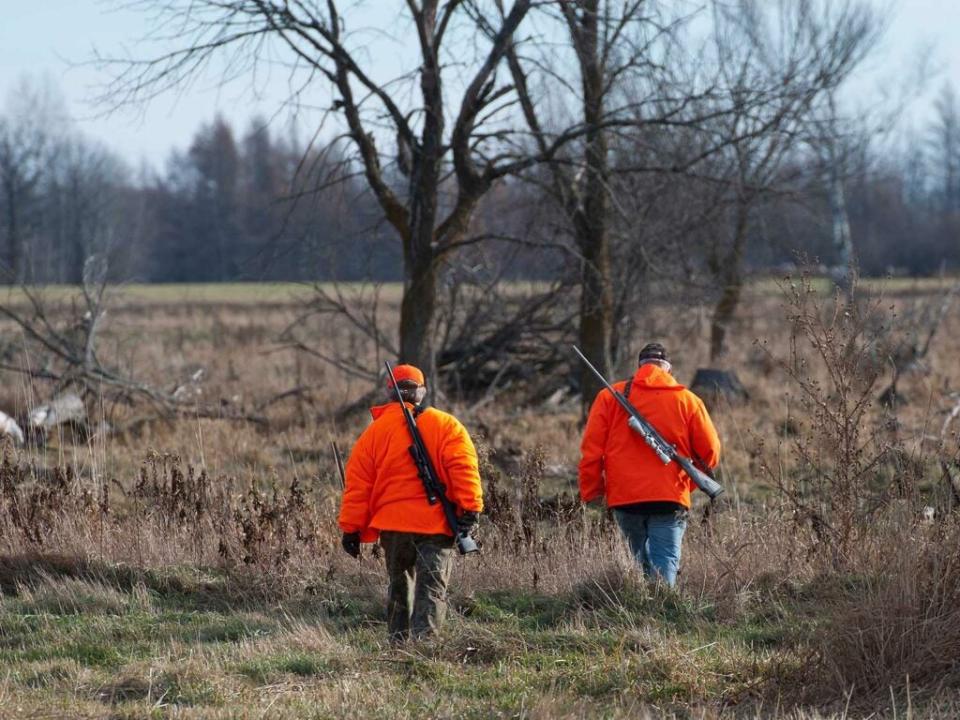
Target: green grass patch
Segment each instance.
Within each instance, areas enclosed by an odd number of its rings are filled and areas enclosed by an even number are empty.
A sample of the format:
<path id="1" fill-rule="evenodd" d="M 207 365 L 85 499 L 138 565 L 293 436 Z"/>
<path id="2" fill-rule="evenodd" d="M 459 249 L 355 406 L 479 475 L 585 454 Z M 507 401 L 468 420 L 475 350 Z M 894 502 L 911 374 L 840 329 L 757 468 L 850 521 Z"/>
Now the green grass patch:
<path id="1" fill-rule="evenodd" d="M 70 640 L 61 644 L 42 643 L 17 649 L 7 649 L 0 651 L 0 665 L 4 664 L 17 667 L 26 662 L 44 662 L 52 660 L 75 660 L 80 666 L 96 668 L 116 668 L 124 662 L 126 656 L 120 650 L 106 639 L 96 640 Z"/>
<path id="2" fill-rule="evenodd" d="M 342 671 L 343 667 L 340 661 L 315 654 L 293 651 L 256 657 L 239 663 L 236 668 L 237 672 L 259 684 L 273 683 L 287 676 L 297 676 L 303 678 L 311 678 L 330 677 Z"/>
<path id="3" fill-rule="evenodd" d="M 470 618 L 479 621 L 494 622 L 513 626 L 525 630 L 535 630 L 547 627 L 553 627 L 565 619 L 571 604 L 560 597 L 526 593 L 521 591 L 502 591 L 478 595 Z"/>
<path id="4" fill-rule="evenodd" d="M 223 700 L 212 683 L 192 670 L 167 669 L 155 673 L 149 670 L 125 668 L 114 674 L 96 690 L 95 696 L 100 702 L 115 705 L 148 703 L 163 706 L 219 706 L 223 704 Z"/>
<path id="5" fill-rule="evenodd" d="M 340 585 L 318 587 L 275 608 L 248 598 L 238 610 L 219 606 L 229 581 L 196 572 L 144 578 L 88 588 L 61 583 L 0 600 L 0 671 L 22 697 L 46 698 L 52 706 L 70 702 L 76 692 L 114 716 L 143 717 L 159 702 L 161 707 L 222 708 L 227 715 L 276 698 L 277 717 L 337 716 L 341 709 L 331 698 L 341 692 L 360 693 L 341 696 L 360 714 L 405 717 L 455 715 L 467 718 L 520 715 L 542 704 L 602 717 L 614 708 L 640 703 L 674 709 L 747 694 L 798 657 L 790 623 L 803 621 L 816 602 L 805 596 L 837 591 L 815 581 L 810 587 L 782 589 L 768 603 L 761 592 L 735 617 L 718 618 L 714 607 L 675 592 L 655 590 L 629 575 L 619 579 L 611 572 L 562 594 L 552 595 L 516 588 L 478 594 L 465 615 L 453 614 L 443 636 L 434 642 L 388 647 L 381 600 Z M 64 592 L 76 601 L 62 607 Z M 326 698 L 314 706 L 308 698 Z"/>

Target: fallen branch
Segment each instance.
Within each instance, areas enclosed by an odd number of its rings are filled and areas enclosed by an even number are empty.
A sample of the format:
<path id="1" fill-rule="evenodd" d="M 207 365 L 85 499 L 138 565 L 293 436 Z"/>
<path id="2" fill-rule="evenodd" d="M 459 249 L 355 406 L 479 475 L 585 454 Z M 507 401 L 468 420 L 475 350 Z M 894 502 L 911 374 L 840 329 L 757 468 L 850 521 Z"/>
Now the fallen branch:
<path id="1" fill-rule="evenodd" d="M 21 286 L 20 291 L 27 300 L 29 313 L 9 304 L 0 304 L 0 316 L 12 321 L 21 331 L 25 339 L 44 355 L 43 362 L 26 364 L 0 363 L 0 368 L 54 384 L 52 398 L 63 397 L 69 388 L 76 388 L 79 401 L 91 396 L 131 405 L 138 399 L 153 407 L 155 418 L 195 417 L 249 422 L 265 428 L 270 422 L 260 412 L 248 413 L 222 405 L 201 405 L 191 398 L 182 398 L 179 385 L 171 393 L 137 380 L 120 369 L 107 366 L 98 358 L 96 350 L 99 329 L 106 314 L 107 284 L 106 264 L 93 255 L 84 265 L 84 279 L 79 304 L 75 297 L 70 304 L 70 313 L 61 324 L 56 323 L 39 294 L 27 286 Z M 198 377 L 190 380 L 198 383 Z"/>

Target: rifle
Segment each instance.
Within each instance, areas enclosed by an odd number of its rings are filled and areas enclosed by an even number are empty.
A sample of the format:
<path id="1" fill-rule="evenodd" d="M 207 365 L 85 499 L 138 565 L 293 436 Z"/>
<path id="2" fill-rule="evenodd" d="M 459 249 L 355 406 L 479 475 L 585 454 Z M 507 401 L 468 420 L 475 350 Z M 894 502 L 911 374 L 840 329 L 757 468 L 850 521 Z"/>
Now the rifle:
<path id="1" fill-rule="evenodd" d="M 341 486 L 341 492 L 345 492 L 346 483 L 345 468 L 342 455 L 337 445 L 336 441 L 332 441 L 331 444 L 333 453 L 337 467 Z M 362 557 L 358 552 L 357 559 L 358 561 L 362 562 Z"/>
<path id="2" fill-rule="evenodd" d="M 456 506 L 445 494 L 445 489 L 440 481 L 416 424 L 415 418 L 405 403 L 389 362 L 385 360 L 385 365 L 398 401 L 401 407 L 413 444 L 408 448 L 426 492 L 428 503 L 432 505 L 440 502 L 447 523 L 454 535 L 458 551 L 462 555 L 479 551 L 478 543 L 466 532 L 461 533 L 458 528 Z"/>
<path id="3" fill-rule="evenodd" d="M 345 491 L 345 485 L 346 481 L 345 474 L 345 468 L 342 456 L 335 441 L 331 443 L 336 464 L 338 469 L 341 486 L 341 491 Z"/>
<path id="4" fill-rule="evenodd" d="M 724 492 L 724 488 L 706 473 L 697 468 L 692 460 L 678 453 L 673 445 L 667 442 L 658 432 L 629 401 L 625 396 L 615 390 L 599 371 L 594 367 L 577 346 L 573 346 L 574 351 L 610 392 L 628 414 L 628 426 L 640 436 L 665 465 L 674 460 L 702 491 L 712 500 Z"/>

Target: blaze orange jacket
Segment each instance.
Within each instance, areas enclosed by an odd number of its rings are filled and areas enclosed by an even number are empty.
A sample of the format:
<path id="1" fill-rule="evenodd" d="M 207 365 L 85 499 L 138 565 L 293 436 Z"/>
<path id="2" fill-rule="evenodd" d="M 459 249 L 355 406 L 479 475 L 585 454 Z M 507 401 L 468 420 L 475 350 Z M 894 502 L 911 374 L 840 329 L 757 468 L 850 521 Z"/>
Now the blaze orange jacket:
<path id="1" fill-rule="evenodd" d="M 609 391 L 603 388 L 596 397 L 590 410 L 581 445 L 581 460 L 579 466 L 579 483 L 581 499 L 586 503 L 605 494 L 608 507 L 644 502 L 671 501 L 690 507 L 690 493 L 696 486 L 675 461 L 665 465 L 637 433 L 627 426 L 628 415 Z M 712 468 L 719 462 L 720 446 L 718 435 L 701 399 L 674 380 L 672 376 L 653 363 L 639 367 L 632 379 L 629 401 L 657 430 L 664 439 L 675 446 L 679 453 L 700 460 Z M 613 388 L 623 393 L 626 382 L 617 382 Z"/>
<path id="2" fill-rule="evenodd" d="M 346 466 L 346 484 L 339 516 L 339 526 L 344 533 L 360 532 L 362 542 L 375 542 L 381 530 L 454 535 L 447 523 L 440 502 L 431 506 L 409 450 L 412 440 L 399 403 L 393 402 L 370 409 L 374 420 L 361 435 L 353 448 Z M 416 417 L 417 426 L 448 498 L 462 511 L 482 512 L 483 507 L 477 453 L 470 437 L 463 425 L 450 414 L 429 407 Z"/>

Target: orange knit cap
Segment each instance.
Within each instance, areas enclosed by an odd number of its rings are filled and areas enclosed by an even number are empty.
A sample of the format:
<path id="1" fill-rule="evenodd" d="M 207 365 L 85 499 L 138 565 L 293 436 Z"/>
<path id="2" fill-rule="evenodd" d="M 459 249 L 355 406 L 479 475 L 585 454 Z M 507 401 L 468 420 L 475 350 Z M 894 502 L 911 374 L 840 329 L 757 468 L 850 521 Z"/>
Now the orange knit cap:
<path id="1" fill-rule="evenodd" d="M 413 365 L 403 364 L 393 367 L 393 375 L 397 382 L 408 381 L 413 381 L 419 386 L 425 385 L 425 380 L 422 371 Z M 393 386 L 388 375 L 387 380 L 387 388 L 391 390 Z"/>

